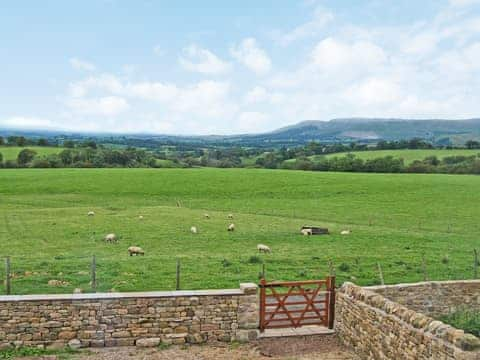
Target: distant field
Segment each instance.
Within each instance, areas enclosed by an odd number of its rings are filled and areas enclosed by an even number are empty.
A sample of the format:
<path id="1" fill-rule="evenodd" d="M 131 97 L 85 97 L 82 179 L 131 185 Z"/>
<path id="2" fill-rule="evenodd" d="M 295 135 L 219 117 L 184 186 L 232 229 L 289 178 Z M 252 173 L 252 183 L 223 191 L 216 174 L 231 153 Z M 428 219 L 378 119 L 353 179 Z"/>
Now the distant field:
<path id="1" fill-rule="evenodd" d="M 461 155 L 468 156 L 480 154 L 480 149 L 473 150 L 465 149 L 458 149 L 446 150 L 442 149 L 422 150 L 413 150 L 406 149 L 402 150 L 384 150 L 368 151 L 350 152 L 357 157 L 366 160 L 388 156 L 392 156 L 395 158 L 403 158 L 406 165 L 409 164 L 416 160 L 422 160 L 429 156 L 436 156 L 440 159 L 445 157 Z M 327 158 L 344 156 L 348 153 L 337 153 L 326 155 Z"/>
<path id="2" fill-rule="evenodd" d="M 16 160 L 19 152 L 23 149 L 27 148 L 36 151 L 40 155 L 48 155 L 57 153 L 61 152 L 64 148 L 52 147 L 47 147 L 31 146 L 23 147 L 11 146 L 13 147 L 7 146 L 0 146 L 0 153 L 2 153 L 4 160 Z"/>
<path id="3" fill-rule="evenodd" d="M 167 290 L 175 288 L 175 258 L 181 258 L 182 289 L 237 287 L 240 281 L 257 281 L 261 266 L 257 260 L 256 244 L 263 243 L 272 247 L 272 254 L 258 255 L 266 264 L 267 278 L 288 280 L 317 278 L 327 276 L 329 259 L 335 264 L 339 283 L 349 279 L 361 284 L 378 284 L 377 262 L 381 263 L 386 282 L 422 281 L 421 258 L 425 254 L 429 279 L 468 278 L 472 276 L 473 249 L 479 246 L 480 220 L 480 176 L 327 173 L 274 170 L 220 169 L 0 169 L 0 228 L 1 256 L 11 255 L 13 272 L 13 288 L 16 293 L 69 292 L 78 287 L 89 290 L 89 265 L 92 254 L 97 255 L 99 290 Z M 327 226 L 333 234 L 327 236 L 301 237 L 298 229 L 305 224 Z M 128 257 L 126 248 L 131 245 L 141 245 L 147 253 L 144 257 Z M 112 231 L 121 237 L 119 244 L 106 244 L 101 238 Z M 49 279 L 65 280 L 71 284 L 63 288 L 48 287 Z M 229 212 L 234 213 L 235 233 L 226 232 Z M 194 224 L 200 232 L 195 236 L 188 231 Z M 339 231 L 351 228 L 351 235 L 341 236 Z M 95 211 L 95 217 L 86 217 L 89 210 Z M 202 215 L 206 212 L 212 217 L 208 220 Z M 5 276 L 1 265 L 0 276 Z"/>

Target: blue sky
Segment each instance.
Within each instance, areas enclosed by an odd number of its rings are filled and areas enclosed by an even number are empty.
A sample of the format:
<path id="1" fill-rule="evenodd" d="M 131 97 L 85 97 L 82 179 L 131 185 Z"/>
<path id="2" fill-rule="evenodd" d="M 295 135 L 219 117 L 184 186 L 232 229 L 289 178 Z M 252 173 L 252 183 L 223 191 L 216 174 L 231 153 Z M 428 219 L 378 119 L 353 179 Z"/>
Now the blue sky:
<path id="1" fill-rule="evenodd" d="M 47 129 L 82 131 L 167 133 L 172 134 L 224 134 L 267 131 L 308 119 L 326 120 L 338 117 L 361 116 L 365 117 L 458 118 L 478 117 L 480 86 L 480 0 L 398 1 L 376 0 L 366 1 L 288 0 L 266 1 L 126 1 L 118 0 L 52 1 L 10 1 L 0 4 L 0 128 Z"/>

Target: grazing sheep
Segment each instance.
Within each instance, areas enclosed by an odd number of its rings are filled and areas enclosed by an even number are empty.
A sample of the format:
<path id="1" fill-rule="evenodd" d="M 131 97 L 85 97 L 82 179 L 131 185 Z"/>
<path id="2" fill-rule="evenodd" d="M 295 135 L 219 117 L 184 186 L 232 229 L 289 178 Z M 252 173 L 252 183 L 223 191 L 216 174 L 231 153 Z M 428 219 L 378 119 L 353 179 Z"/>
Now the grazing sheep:
<path id="1" fill-rule="evenodd" d="M 139 218 L 139 220 L 143 220 L 145 218 L 141 215 L 137 218 Z"/>
<path id="2" fill-rule="evenodd" d="M 75 288 L 73 291 L 74 294 L 79 294 L 83 293 L 83 290 L 80 288 Z"/>
<path id="3" fill-rule="evenodd" d="M 228 214 L 228 219 L 233 219 L 233 214 L 229 213 L 231 214 Z"/>
<path id="4" fill-rule="evenodd" d="M 115 242 L 117 242 L 117 236 L 113 233 L 109 233 L 111 234 L 107 234 L 104 239 L 105 239 L 105 241 L 110 243 Z"/>
<path id="5" fill-rule="evenodd" d="M 132 246 L 128 248 L 128 252 L 130 256 L 136 255 L 142 255 L 142 257 L 145 253 L 143 249 L 137 246 Z"/>
<path id="6" fill-rule="evenodd" d="M 301 230 L 301 234 L 305 236 L 309 236 L 312 235 L 312 229 L 308 228 L 303 229 Z"/>
<path id="7" fill-rule="evenodd" d="M 197 234 L 198 230 L 197 232 L 197 227 L 196 226 L 192 226 L 190 229 L 191 233 L 196 234 Z"/>
<path id="8" fill-rule="evenodd" d="M 205 212 L 204 216 L 206 219 L 210 219 L 210 215 L 206 213 Z"/>
<path id="9" fill-rule="evenodd" d="M 94 216 L 95 214 L 95 212 L 93 211 L 89 211 L 87 214 L 87 216 Z"/>
<path id="10" fill-rule="evenodd" d="M 257 245 L 257 249 L 259 252 L 270 253 L 271 253 L 271 249 L 267 246 L 263 244 L 259 244 Z"/>
<path id="11" fill-rule="evenodd" d="M 232 232 L 235 230 L 235 226 L 233 223 L 229 225 L 227 229 L 227 231 Z"/>
<path id="12" fill-rule="evenodd" d="M 348 235 L 352 232 L 349 230 L 344 230 L 339 234 L 344 235 Z"/>

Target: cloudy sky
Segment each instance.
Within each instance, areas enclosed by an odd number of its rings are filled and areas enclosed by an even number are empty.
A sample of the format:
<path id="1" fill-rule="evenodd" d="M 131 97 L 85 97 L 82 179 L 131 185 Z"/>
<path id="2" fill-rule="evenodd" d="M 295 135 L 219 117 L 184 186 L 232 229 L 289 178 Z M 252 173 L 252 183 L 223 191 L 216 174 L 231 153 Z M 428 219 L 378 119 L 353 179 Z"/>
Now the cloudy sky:
<path id="1" fill-rule="evenodd" d="M 337 117 L 361 116 L 365 117 L 464 118 L 480 116 L 480 0 L 251 0 L 233 1 L 217 0 L 135 1 L 119 0 L 45 1 L 4 0 L 0 5 L 0 128 L 49 129 L 84 131 L 165 133 L 172 134 L 224 134 L 266 131 L 308 119 L 326 120 Z"/>

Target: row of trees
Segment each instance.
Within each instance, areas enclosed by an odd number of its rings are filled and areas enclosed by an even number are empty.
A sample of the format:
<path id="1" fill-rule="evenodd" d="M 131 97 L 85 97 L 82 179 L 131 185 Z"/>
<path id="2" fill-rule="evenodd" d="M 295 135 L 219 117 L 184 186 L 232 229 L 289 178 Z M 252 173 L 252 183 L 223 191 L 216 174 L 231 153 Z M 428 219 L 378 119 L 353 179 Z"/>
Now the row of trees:
<path id="1" fill-rule="evenodd" d="M 16 146 L 20 147 L 33 146 L 39 146 L 43 147 L 48 146 L 52 146 L 56 147 L 61 146 L 66 148 L 85 147 L 97 148 L 97 143 L 93 140 L 88 139 L 80 142 L 76 142 L 71 140 L 65 140 L 60 143 L 57 141 L 52 141 L 51 139 L 43 138 L 27 138 L 23 136 L 12 136 L 4 137 L 0 136 L 0 146 Z"/>
<path id="2" fill-rule="evenodd" d="M 307 158 L 302 158 L 292 162 L 285 162 L 281 167 L 285 169 L 322 171 L 355 172 L 395 173 L 433 173 L 456 174 L 480 174 L 480 154 L 471 156 L 453 156 L 440 159 L 435 156 L 429 156 L 422 160 L 417 160 L 409 164 L 405 164 L 403 159 L 389 156 L 366 160 L 361 159 L 352 154 L 347 154 L 346 156 L 329 158 L 320 158 L 314 161 Z"/>
<path id="3" fill-rule="evenodd" d="M 124 150 L 102 149 L 95 149 L 88 147 L 84 148 L 65 149 L 57 154 L 43 155 L 39 155 L 36 151 L 26 148 L 20 151 L 16 160 L 8 160 L 3 163 L 3 157 L 0 152 L 0 163 L 6 168 L 23 168 L 27 167 L 38 168 L 86 167 L 93 167 L 97 168 L 106 167 L 155 167 L 156 163 L 155 157 L 143 150 L 139 150 L 132 148 L 128 148 Z"/>

